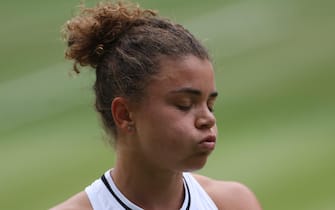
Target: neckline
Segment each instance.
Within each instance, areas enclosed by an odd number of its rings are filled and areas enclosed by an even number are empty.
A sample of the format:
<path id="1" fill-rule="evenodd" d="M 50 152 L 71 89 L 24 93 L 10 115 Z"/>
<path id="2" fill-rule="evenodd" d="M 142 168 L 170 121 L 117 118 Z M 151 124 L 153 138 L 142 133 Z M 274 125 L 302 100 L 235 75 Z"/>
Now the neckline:
<path id="1" fill-rule="evenodd" d="M 108 171 L 102 175 L 101 180 L 114 198 L 125 210 L 143 210 L 143 209 L 132 202 L 125 197 L 117 187 L 114 182 L 111 176 L 110 170 Z M 190 208 L 191 201 L 190 190 L 183 173 L 183 182 L 185 195 L 184 196 L 184 200 L 180 210 L 189 210 Z"/>

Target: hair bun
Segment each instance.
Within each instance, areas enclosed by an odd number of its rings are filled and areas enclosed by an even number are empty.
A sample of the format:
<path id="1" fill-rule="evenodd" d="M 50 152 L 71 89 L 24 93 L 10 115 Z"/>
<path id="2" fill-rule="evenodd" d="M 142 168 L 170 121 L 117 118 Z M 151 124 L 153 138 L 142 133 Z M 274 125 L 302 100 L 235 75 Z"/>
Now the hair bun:
<path id="1" fill-rule="evenodd" d="M 127 4 L 120 1 L 116 3 L 110 2 L 105 2 L 97 4 L 94 8 L 87 8 L 82 4 L 78 15 L 69 20 L 63 27 L 63 36 L 68 46 L 65 55 L 67 59 L 74 59 L 74 70 L 79 73 L 78 65 L 83 66 L 90 66 L 94 68 L 98 65 L 102 57 L 106 51 L 110 50 L 109 47 L 116 41 L 131 27 L 133 22 L 139 19 L 149 17 L 155 16 L 156 12 L 149 10 L 143 10 L 137 5 L 129 3 Z"/>

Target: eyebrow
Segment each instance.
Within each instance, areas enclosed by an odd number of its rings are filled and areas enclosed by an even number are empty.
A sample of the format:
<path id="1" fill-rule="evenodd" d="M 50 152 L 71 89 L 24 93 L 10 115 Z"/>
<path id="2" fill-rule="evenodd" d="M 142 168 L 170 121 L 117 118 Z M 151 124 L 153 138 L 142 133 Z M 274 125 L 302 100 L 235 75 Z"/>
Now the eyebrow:
<path id="1" fill-rule="evenodd" d="M 181 89 L 173 90 L 169 93 L 184 93 L 197 96 L 201 96 L 202 95 L 201 91 L 196 89 L 190 88 L 179 88 Z M 216 91 L 215 91 L 210 94 L 210 98 L 214 98 L 218 96 L 218 92 Z"/>

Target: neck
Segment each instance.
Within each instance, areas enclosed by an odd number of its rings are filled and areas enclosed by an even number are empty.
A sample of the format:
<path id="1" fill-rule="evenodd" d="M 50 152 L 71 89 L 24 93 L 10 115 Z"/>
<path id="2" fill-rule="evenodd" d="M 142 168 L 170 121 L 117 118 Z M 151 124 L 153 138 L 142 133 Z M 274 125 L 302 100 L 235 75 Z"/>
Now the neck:
<path id="1" fill-rule="evenodd" d="M 117 150 L 117 154 L 115 166 L 112 172 L 113 179 L 116 185 L 123 194 L 131 201 L 137 205 L 145 209 L 179 209 L 181 206 L 184 199 L 184 194 L 182 172 L 178 172 L 155 167 L 147 163 L 149 162 L 134 152 L 128 151 Z"/>

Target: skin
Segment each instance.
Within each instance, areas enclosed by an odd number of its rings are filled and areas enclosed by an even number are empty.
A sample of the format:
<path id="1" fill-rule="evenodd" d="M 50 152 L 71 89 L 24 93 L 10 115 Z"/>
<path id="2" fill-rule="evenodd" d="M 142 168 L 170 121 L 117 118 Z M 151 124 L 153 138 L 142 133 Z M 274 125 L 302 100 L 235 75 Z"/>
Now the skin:
<path id="1" fill-rule="evenodd" d="M 133 103 L 122 97 L 114 98 L 111 108 L 117 126 L 116 163 L 111 174 L 115 183 L 121 192 L 130 200 L 145 209 L 179 209 L 183 201 L 182 171 L 192 171 L 202 168 L 206 162 L 207 158 L 214 148 L 214 143 L 200 143 L 207 138 L 215 139 L 217 134 L 216 120 L 212 111 L 217 94 L 215 86 L 213 68 L 211 62 L 207 60 L 203 60 L 193 56 L 187 56 L 179 60 L 166 58 L 161 60 L 160 72 L 152 79 L 147 88 L 143 100 L 137 103 Z M 246 187 L 239 183 L 213 180 L 206 177 L 195 174 L 193 175 L 213 200 L 219 209 L 230 210 L 260 210 L 260 206 L 252 192 Z M 53 209 L 92 209 L 85 192 L 81 192 Z"/>

